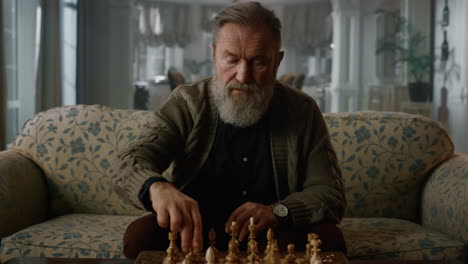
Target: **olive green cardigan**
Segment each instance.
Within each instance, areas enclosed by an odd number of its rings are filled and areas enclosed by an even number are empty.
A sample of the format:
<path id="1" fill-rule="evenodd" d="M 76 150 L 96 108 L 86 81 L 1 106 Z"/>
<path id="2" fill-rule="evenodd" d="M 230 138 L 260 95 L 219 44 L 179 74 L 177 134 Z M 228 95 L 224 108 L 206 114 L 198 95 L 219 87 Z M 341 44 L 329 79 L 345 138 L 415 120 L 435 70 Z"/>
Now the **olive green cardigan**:
<path id="1" fill-rule="evenodd" d="M 338 223 L 343 216 L 346 204 L 340 170 L 329 137 L 328 131 L 320 111 L 313 99 L 301 91 L 288 87 L 276 82 L 270 110 L 270 144 L 275 182 L 277 199 L 288 206 L 294 225 L 313 223 L 323 221 Z M 219 115 L 216 108 L 211 90 L 211 79 L 207 78 L 191 85 L 183 85 L 174 90 L 164 104 L 154 112 L 153 118 L 142 130 L 138 139 L 120 153 L 111 170 L 112 181 L 115 189 L 122 197 L 141 209 L 144 207 L 138 199 L 138 193 L 147 179 L 153 176 L 163 176 L 181 190 L 198 175 L 199 170 L 206 161 L 214 141 Z M 209 193 L 210 190 L 202 190 Z"/>

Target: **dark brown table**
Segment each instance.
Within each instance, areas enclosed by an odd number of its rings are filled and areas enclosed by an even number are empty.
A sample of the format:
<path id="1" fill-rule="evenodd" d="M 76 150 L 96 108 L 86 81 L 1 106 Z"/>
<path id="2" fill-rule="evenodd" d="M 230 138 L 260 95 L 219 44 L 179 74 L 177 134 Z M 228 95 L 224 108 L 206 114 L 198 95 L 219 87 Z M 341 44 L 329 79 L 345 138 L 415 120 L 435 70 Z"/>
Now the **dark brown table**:
<path id="1" fill-rule="evenodd" d="M 82 258 L 78 259 L 70 258 L 16 258 L 6 263 L 7 264 L 134 264 L 134 260 L 108 259 L 90 259 Z M 350 263 L 353 264 L 462 264 L 462 262 L 458 261 L 443 260 L 439 261 L 432 261 L 414 260 L 410 261 L 400 260 L 351 260 Z"/>
<path id="2" fill-rule="evenodd" d="M 16 258 L 9 261 L 5 264 L 134 264 L 134 260 L 112 259 L 102 259 L 80 258 L 38 258 L 34 257 L 32 258 L 24 257 Z"/>
<path id="3" fill-rule="evenodd" d="M 447 260 L 433 260 L 429 261 L 421 260 L 351 260 L 350 263 L 353 264 L 463 264 L 463 263 L 459 261 Z"/>

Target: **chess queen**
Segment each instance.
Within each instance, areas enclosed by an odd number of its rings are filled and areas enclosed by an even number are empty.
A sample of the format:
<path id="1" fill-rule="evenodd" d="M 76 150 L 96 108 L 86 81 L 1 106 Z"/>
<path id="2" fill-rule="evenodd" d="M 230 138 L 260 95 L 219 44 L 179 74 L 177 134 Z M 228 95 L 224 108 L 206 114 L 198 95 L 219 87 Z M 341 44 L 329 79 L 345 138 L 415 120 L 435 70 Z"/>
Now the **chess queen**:
<path id="1" fill-rule="evenodd" d="M 342 219 L 346 204 L 340 170 L 323 117 L 313 98 L 276 80 L 277 71 L 284 55 L 281 49 L 281 23 L 274 13 L 257 2 L 236 2 L 222 10 L 213 20 L 213 41 L 211 48 L 214 71 L 213 77 L 177 87 L 162 106 L 155 110 L 152 118 L 141 131 L 137 140 L 120 152 L 111 169 L 112 181 L 117 192 L 135 206 L 153 212 L 129 224 L 124 237 L 124 253 L 129 258 L 136 258 L 141 250 L 166 250 L 168 244 L 167 235 L 169 231 L 180 233 L 181 249 L 186 252 L 206 246 L 209 227 L 216 229 L 218 249 L 225 250 L 229 240 L 227 232 L 231 222 L 236 221 L 239 226 L 239 241 L 245 241 L 249 233 L 249 218 L 255 218 L 255 232 L 261 234 L 271 227 L 279 233 L 278 244 L 294 243 L 299 247 L 306 244 L 305 234 L 312 232 L 320 235 L 323 250 L 345 250 L 343 235 L 336 225 Z"/>

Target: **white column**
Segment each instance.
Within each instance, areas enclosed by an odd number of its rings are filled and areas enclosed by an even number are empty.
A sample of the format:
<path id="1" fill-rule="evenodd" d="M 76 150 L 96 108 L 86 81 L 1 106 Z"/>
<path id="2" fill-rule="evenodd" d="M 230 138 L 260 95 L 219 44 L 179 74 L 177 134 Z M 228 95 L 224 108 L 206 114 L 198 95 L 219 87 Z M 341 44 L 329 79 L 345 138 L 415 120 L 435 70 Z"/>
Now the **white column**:
<path id="1" fill-rule="evenodd" d="M 332 0 L 333 12 L 332 11 L 333 23 L 333 43 L 334 43 L 333 58 L 331 92 L 331 99 L 330 112 L 341 112 L 354 111 L 358 109 L 358 99 L 360 86 L 361 68 L 360 44 L 361 28 L 361 21 L 360 2 L 356 0 Z"/>

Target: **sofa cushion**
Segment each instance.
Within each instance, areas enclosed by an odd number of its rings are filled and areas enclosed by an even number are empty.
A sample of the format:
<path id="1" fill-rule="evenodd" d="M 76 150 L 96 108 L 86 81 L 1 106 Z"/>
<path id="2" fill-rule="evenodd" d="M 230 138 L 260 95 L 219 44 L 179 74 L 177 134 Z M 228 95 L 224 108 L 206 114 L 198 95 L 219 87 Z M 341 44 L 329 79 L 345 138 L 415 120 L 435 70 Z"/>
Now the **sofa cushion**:
<path id="1" fill-rule="evenodd" d="M 445 162 L 434 171 L 426 183 L 423 193 L 422 202 L 422 225 L 447 234 L 462 241 L 468 246 L 468 155 L 457 154 L 453 157 Z M 468 247 L 467 249 L 467 258 L 468 256 Z"/>
<path id="2" fill-rule="evenodd" d="M 445 235 L 439 232 L 430 230 L 409 221 L 389 218 L 344 218 L 339 225 L 343 232 L 348 250 L 348 255 L 350 259 L 394 259 L 417 260 L 423 259 L 428 260 L 455 259 L 462 260 L 465 251 L 464 244 Z"/>
<path id="3" fill-rule="evenodd" d="M 26 228 L 8 237 L 2 239 L 0 250 L 0 262 L 3 263 L 15 257 L 40 257 L 89 258 L 125 258 L 122 251 L 122 242 L 124 233 L 128 224 L 137 217 L 131 216 L 123 216 L 80 214 L 71 214 L 63 216 Z"/>
<path id="4" fill-rule="evenodd" d="M 402 113 L 366 112 L 355 112 L 353 113 L 328 113 L 324 114 L 342 171 L 348 205 L 346 216 L 353 217 L 380 217 L 395 218 L 418 221 L 422 187 L 427 173 L 437 165 L 452 156 L 454 149 L 453 144 L 445 129 L 436 122 L 425 117 Z"/>
<path id="5" fill-rule="evenodd" d="M 116 156 L 118 151 L 125 147 L 138 135 L 140 127 L 152 113 L 150 112 L 123 110 L 118 110 L 96 105 L 87 106 L 81 105 L 55 108 L 35 115 L 24 127 L 13 143 L 11 148 L 33 160 L 44 172 L 48 183 L 50 204 L 50 214 L 55 216 L 73 213 L 85 213 L 139 215 L 143 213 L 121 200 L 113 191 L 107 177 L 110 164 Z"/>

